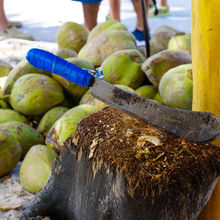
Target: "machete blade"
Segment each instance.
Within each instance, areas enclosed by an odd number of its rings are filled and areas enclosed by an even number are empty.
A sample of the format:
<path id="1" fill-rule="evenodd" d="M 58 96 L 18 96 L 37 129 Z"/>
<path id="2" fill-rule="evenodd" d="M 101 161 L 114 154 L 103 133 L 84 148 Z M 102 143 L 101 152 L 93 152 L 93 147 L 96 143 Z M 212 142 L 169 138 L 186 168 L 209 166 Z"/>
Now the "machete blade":
<path id="1" fill-rule="evenodd" d="M 190 140 L 196 142 L 210 142 L 217 138 L 220 134 L 220 118 L 211 113 L 207 112 L 200 112 L 185 110 L 178 109 L 159 104 L 148 99 L 140 97 L 133 93 L 124 90 L 118 87 L 96 77 L 93 84 L 90 89 L 91 94 L 96 98 L 115 108 L 135 117 L 143 122 L 151 124 L 159 128 L 161 128 L 180 137 L 185 137 Z"/>

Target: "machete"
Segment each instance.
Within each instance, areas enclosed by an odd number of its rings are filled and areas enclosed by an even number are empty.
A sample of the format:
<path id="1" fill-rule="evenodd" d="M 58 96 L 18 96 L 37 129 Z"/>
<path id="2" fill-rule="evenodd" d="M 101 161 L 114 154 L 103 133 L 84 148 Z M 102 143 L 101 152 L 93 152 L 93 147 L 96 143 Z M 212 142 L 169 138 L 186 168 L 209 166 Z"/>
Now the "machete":
<path id="1" fill-rule="evenodd" d="M 176 136 L 183 137 L 195 142 L 201 142 L 205 143 L 210 142 L 220 136 L 220 118 L 209 112 L 204 112 L 184 110 L 173 108 L 156 103 L 148 99 L 143 98 L 133 93 L 124 90 L 114 85 L 107 82 L 102 79 L 103 73 L 99 70 L 89 70 L 83 69 L 63 59 L 43 50 L 33 48 L 28 52 L 26 57 L 30 64 L 36 67 L 61 76 L 81 86 L 90 87 L 90 92 L 94 97 L 119 110 L 137 118 L 142 121 L 163 129 L 168 132 L 175 134 Z"/>

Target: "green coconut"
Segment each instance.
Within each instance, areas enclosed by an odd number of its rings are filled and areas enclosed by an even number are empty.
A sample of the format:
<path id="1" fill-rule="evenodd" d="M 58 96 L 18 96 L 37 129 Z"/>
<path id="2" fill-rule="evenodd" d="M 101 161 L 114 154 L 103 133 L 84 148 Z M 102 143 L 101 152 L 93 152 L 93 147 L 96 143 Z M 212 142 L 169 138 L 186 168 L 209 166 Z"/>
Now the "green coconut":
<path id="1" fill-rule="evenodd" d="M 159 92 L 163 101 L 163 103 L 171 107 L 183 109 L 187 110 L 191 110 L 192 108 L 192 92 L 193 88 L 192 73 L 192 65 L 190 64 L 184 64 L 186 65 L 181 65 L 172 69 L 165 73 L 161 79 L 159 86 Z"/>
<path id="2" fill-rule="evenodd" d="M 186 51 L 191 54 L 191 35 L 192 34 L 188 33 L 183 35 L 178 35 L 174 36 L 169 40 L 168 47 L 169 50 L 182 50 Z"/>
<path id="3" fill-rule="evenodd" d="M 1 177 L 9 173 L 17 164 L 20 158 L 21 154 L 21 147 L 19 144 L 10 133 L 6 131 L 0 130 L 0 177 Z"/>
<path id="4" fill-rule="evenodd" d="M 77 126 L 77 125 L 83 118 L 88 116 L 89 115 L 98 111 L 98 109 L 94 106 L 87 104 L 82 104 L 84 105 L 79 105 L 75 107 L 74 107 L 65 113 L 61 118 L 56 121 L 49 131 L 47 136 L 46 138 L 46 142 L 47 146 L 54 148 L 57 152 L 60 152 L 64 143 L 68 138 L 73 136 L 76 130 Z"/>
<path id="5" fill-rule="evenodd" d="M 39 115 L 43 114 L 51 108 L 56 105 L 60 103 L 64 100 L 64 96 L 62 87 L 53 79 L 45 75 L 39 74 L 28 74 L 19 78 L 15 83 L 12 89 L 10 99 L 10 103 L 13 108 L 17 111 L 27 115 Z"/>
<path id="6" fill-rule="evenodd" d="M 22 149 L 21 159 L 23 159 L 25 155 L 30 148 L 32 146 L 38 144 L 42 144 L 44 143 L 44 139 L 42 135 L 39 133 L 33 128 L 28 125 L 21 122 L 9 122 L 1 124 L 0 125 L 0 130 L 8 131 L 19 143 Z"/>
<path id="7" fill-rule="evenodd" d="M 144 56 L 146 60 L 146 46 L 144 45 L 139 45 L 137 48 L 139 52 L 143 55 L 144 55 Z"/>
<path id="8" fill-rule="evenodd" d="M 177 33 L 179 33 L 179 31 L 172 27 L 168 25 L 162 25 L 154 29 L 153 34 L 160 32 L 172 32 L 176 34 Z"/>
<path id="9" fill-rule="evenodd" d="M 2 96 L 2 91 L 6 82 L 7 78 L 7 76 L 0 76 L 0 84 L 1 94 Z"/>
<path id="10" fill-rule="evenodd" d="M 30 64 L 29 63 L 26 59 L 24 59 L 18 63 L 10 72 L 3 88 L 3 93 L 4 95 L 12 93 L 11 92 L 11 90 L 14 84 L 17 80 L 18 79 L 22 76 L 26 74 L 33 73 L 39 73 L 43 74 L 50 75 L 50 73 L 43 70 L 39 69 L 35 67 Z"/>
<path id="11" fill-rule="evenodd" d="M 60 57 L 64 59 L 72 57 L 77 57 L 77 54 L 74 50 L 66 48 L 58 48 L 54 53 L 55 55 Z"/>
<path id="12" fill-rule="evenodd" d="M 80 105 L 85 104 L 89 104 L 94 106 L 99 110 L 100 110 L 108 105 L 103 102 L 95 98 L 93 98 L 95 97 L 91 95 L 90 90 L 88 90 L 82 97 L 79 103 Z"/>
<path id="13" fill-rule="evenodd" d="M 168 70 L 174 67 L 178 66 L 182 64 L 187 64 L 191 63 L 191 57 L 187 52 L 179 50 L 165 50 L 153 55 L 147 59 L 145 61 L 142 65 L 142 70 L 143 70 L 150 81 L 154 86 L 158 86 L 161 78 Z"/>
<path id="14" fill-rule="evenodd" d="M 144 85 L 135 90 L 136 94 L 141 97 L 149 99 L 153 99 L 156 94 L 157 90 L 155 86 L 149 85 Z"/>
<path id="15" fill-rule="evenodd" d="M 4 92 L 2 91 L 5 83 L 7 79 L 7 76 L 4 76 L 0 77 L 0 108 L 6 109 L 11 107 L 8 105 L 8 95 L 3 95 L 2 93 Z M 1 119 L 1 115 L 0 117 Z"/>
<path id="16" fill-rule="evenodd" d="M 103 61 L 109 56 L 113 53 L 120 50 L 131 49 L 137 49 L 135 37 L 130 32 L 122 30 L 110 30 L 108 31 L 100 33 L 97 37 L 96 37 L 87 42 L 83 48 L 79 51 L 78 56 L 78 57 L 89 60 L 95 67 L 100 66 Z"/>
<path id="17" fill-rule="evenodd" d="M 19 174 L 21 183 L 25 190 L 26 190 L 32 193 L 36 193 L 45 186 L 51 174 L 52 167 L 53 163 L 54 160 L 57 156 L 56 152 L 52 149 L 44 145 L 36 145 L 31 147 L 31 148 L 26 155 L 22 163 Z"/>
<path id="18" fill-rule="evenodd" d="M 62 77 L 55 74 L 52 74 L 52 77 L 62 85 L 67 92 L 74 100 L 73 104 L 77 105 L 80 99 L 85 93 L 88 89 L 88 88 L 83 87 L 76 84 Z M 76 57 L 72 57 L 67 59 L 66 60 L 76 65 L 77 66 L 81 67 L 81 68 L 94 70 L 94 67 L 92 63 L 87 60 Z"/>
<path id="19" fill-rule="evenodd" d="M 59 48 L 66 48 L 71 49 L 77 52 L 77 54 L 82 47 L 83 47 L 87 40 L 89 32 L 87 28 L 82 25 L 79 24 L 74 22 L 66 22 L 59 28 L 57 33 L 56 40 L 58 44 Z"/>
<path id="20" fill-rule="evenodd" d="M 157 92 L 153 98 L 152 100 L 155 101 L 160 104 L 163 104 L 163 101 L 161 97 L 159 92 Z"/>
<path id="21" fill-rule="evenodd" d="M 129 86 L 129 87 L 134 89 L 138 88 L 141 84 L 143 84 L 145 77 L 145 75 L 141 68 L 142 63 L 144 62 L 145 58 L 138 50 L 133 49 L 129 49 L 127 50 L 123 50 L 117 51 L 112 54 L 104 60 L 101 66 L 104 75 L 103 79 L 108 82 L 114 84 L 119 84 Z"/>
<path id="22" fill-rule="evenodd" d="M 67 107 L 57 106 L 58 107 L 54 107 L 44 114 L 44 115 L 41 119 L 38 125 L 37 130 L 37 131 L 45 136 L 46 136 L 49 130 L 55 122 L 56 121 L 66 112 L 69 110 Z"/>
<path id="23" fill-rule="evenodd" d="M 136 91 L 132 88 L 126 85 L 120 84 L 116 84 L 114 85 L 124 90 L 128 91 L 132 93 L 135 93 L 136 95 Z"/>
<path id="24" fill-rule="evenodd" d="M 152 35 L 150 43 L 151 54 L 153 55 L 154 54 L 164 50 L 167 49 L 168 43 L 171 37 L 175 36 L 178 32 L 177 30 L 169 26 L 164 25 L 155 29 Z"/>
<path id="25" fill-rule="evenodd" d="M 77 57 L 70 57 L 72 58 L 67 58 L 66 60 L 71 63 L 76 65 L 77 66 L 81 67 L 81 68 L 93 70 L 95 69 L 93 64 L 90 62 L 88 60 Z"/>
<path id="26" fill-rule="evenodd" d="M 4 109 L 8 109 L 9 107 L 8 103 L 6 101 L 2 99 L 0 99 L 0 108 Z"/>
<path id="27" fill-rule="evenodd" d="M 9 73 L 12 68 L 12 66 L 6 62 L 2 60 L 0 60 L 0 77 L 4 76 L 8 76 Z"/>
<path id="28" fill-rule="evenodd" d="M 89 34 L 87 42 L 88 41 L 89 41 L 96 37 L 100 34 L 107 31 L 116 30 L 123 30 L 127 31 L 127 27 L 123 24 L 115 20 L 111 19 L 110 20 L 106 20 L 106 21 L 94 27 Z"/>
<path id="29" fill-rule="evenodd" d="M 20 113 L 16 112 L 15 110 L 9 109 L 0 109 L 0 124 L 7 122 L 14 121 L 20 122 L 27 123 L 27 120 L 25 116 Z"/>

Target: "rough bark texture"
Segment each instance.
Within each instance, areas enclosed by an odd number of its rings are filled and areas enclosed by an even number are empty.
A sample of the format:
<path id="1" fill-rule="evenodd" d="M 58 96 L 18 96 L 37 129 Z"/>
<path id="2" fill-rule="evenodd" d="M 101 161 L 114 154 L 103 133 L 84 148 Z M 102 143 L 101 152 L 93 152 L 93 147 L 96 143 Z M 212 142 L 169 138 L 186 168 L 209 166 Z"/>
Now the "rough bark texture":
<path id="1" fill-rule="evenodd" d="M 213 145 L 193 143 L 156 129 L 112 108 L 108 108 L 90 116 L 81 122 L 74 137 L 67 140 L 59 158 L 55 161 L 51 177 L 46 185 L 36 196 L 33 204 L 26 209 L 21 218 L 23 220 L 38 216 L 49 216 L 53 219 L 100 220 L 144 220 L 192 219 L 196 219 L 202 209 L 209 198 L 219 176 L 220 166 L 220 149 Z"/>

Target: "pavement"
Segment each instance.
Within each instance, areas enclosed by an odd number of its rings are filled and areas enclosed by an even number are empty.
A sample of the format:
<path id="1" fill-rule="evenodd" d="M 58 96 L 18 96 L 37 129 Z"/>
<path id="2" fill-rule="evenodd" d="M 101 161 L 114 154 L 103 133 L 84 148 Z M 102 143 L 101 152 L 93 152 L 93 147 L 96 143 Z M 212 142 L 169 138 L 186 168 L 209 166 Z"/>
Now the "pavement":
<path id="1" fill-rule="evenodd" d="M 81 2 L 76 2 L 69 0 L 5 0 L 5 9 L 8 20 L 18 20 L 22 22 L 24 26 L 20 29 L 27 33 L 32 34 L 37 41 L 56 42 L 56 34 L 58 29 L 64 22 L 69 21 L 73 21 L 83 25 L 84 22 Z M 191 32 L 191 17 L 190 19 L 191 11 L 191 0 L 169 0 L 170 9 L 171 13 L 170 16 L 164 17 L 153 18 L 149 18 L 150 31 L 152 33 L 154 29 L 161 25 L 169 25 L 175 28 L 180 31 L 187 32 Z M 127 26 L 129 31 L 133 31 L 135 27 L 136 21 L 136 15 L 133 9 L 132 5 L 131 0 L 121 0 L 121 22 Z M 98 18 L 98 23 L 104 22 L 109 10 L 108 0 L 103 0 L 100 7 Z"/>

